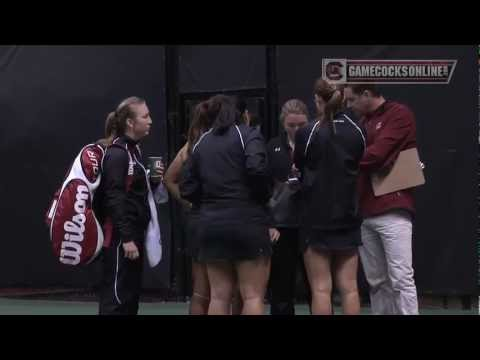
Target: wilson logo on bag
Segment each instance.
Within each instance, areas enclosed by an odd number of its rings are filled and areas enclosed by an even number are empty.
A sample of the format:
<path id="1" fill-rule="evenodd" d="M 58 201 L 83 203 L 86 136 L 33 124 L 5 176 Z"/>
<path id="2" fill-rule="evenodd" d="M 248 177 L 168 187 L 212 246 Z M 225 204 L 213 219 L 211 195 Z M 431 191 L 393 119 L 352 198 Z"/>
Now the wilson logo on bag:
<path id="1" fill-rule="evenodd" d="M 50 230 L 50 237 L 54 253 L 57 258 L 62 264 L 71 265 L 79 265 L 91 263 L 98 255 L 102 248 L 104 240 L 104 234 L 92 208 L 94 194 L 100 183 L 101 177 L 101 166 L 105 152 L 101 145 L 89 144 L 82 149 L 75 159 L 60 189 L 56 192 L 46 217 L 46 223 Z"/>

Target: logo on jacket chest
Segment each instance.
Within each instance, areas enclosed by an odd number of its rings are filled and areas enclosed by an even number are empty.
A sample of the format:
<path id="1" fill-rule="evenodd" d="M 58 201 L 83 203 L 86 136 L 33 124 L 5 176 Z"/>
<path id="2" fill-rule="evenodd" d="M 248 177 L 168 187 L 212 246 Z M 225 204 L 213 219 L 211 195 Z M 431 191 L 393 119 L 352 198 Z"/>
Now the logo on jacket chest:
<path id="1" fill-rule="evenodd" d="M 129 176 L 134 174 L 134 167 L 135 163 L 133 159 L 130 159 L 129 164 L 128 170 L 128 174 Z"/>
<path id="2" fill-rule="evenodd" d="M 381 121 L 377 123 L 375 129 L 377 131 L 381 129 L 383 124 Z"/>

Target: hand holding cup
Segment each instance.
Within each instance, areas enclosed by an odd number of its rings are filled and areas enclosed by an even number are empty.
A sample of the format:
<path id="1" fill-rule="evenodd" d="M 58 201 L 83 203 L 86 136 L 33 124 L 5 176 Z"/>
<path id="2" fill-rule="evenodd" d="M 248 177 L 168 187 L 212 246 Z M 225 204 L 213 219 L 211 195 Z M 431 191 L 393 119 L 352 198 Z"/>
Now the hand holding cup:
<path id="1" fill-rule="evenodd" d="M 165 168 L 162 157 L 149 157 L 149 159 L 150 179 L 154 182 L 158 182 L 163 181 L 163 177 L 165 169 Z"/>

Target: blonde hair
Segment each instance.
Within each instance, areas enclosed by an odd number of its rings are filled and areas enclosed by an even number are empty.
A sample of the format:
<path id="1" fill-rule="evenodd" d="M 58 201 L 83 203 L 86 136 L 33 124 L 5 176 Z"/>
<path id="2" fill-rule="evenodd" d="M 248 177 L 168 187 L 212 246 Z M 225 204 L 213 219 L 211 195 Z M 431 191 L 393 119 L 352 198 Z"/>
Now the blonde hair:
<path id="1" fill-rule="evenodd" d="M 301 115 L 305 115 L 308 119 L 308 109 L 306 105 L 301 100 L 297 99 L 291 99 L 284 103 L 284 104 L 281 109 L 280 118 L 280 122 L 282 125 L 284 121 L 287 116 L 292 114 Z"/>

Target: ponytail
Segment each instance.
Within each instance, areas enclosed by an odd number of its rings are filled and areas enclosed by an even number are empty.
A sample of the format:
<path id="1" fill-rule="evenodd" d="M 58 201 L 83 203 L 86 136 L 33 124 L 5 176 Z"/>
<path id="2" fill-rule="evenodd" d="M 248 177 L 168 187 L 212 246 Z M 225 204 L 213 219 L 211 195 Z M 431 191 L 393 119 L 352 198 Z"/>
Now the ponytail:
<path id="1" fill-rule="evenodd" d="M 321 98 L 325 103 L 325 108 L 324 113 L 326 121 L 332 121 L 335 114 L 341 110 L 343 105 L 343 88 L 338 88 L 328 83 L 325 79 L 320 78 L 315 82 L 314 89 L 314 94 Z"/>
<path id="2" fill-rule="evenodd" d="M 330 84 L 324 79 L 320 78 L 315 82 L 314 89 L 314 94 L 319 97 L 325 102 L 324 115 L 324 120 L 326 120 L 331 128 L 334 134 L 336 134 L 336 127 L 334 121 L 334 116 L 342 109 L 343 105 L 343 88 L 340 87 L 338 88 Z"/>
<path id="3" fill-rule="evenodd" d="M 327 102 L 326 100 L 325 111 L 325 117 L 327 121 L 333 121 L 333 119 L 336 113 L 337 113 L 341 110 L 343 101 L 343 96 L 340 90 L 335 90 L 330 94 L 330 98 Z"/>
<path id="4" fill-rule="evenodd" d="M 97 142 L 106 147 L 110 146 L 117 135 L 117 119 L 116 112 L 112 112 L 108 114 L 105 124 L 105 138 L 98 140 Z"/>

